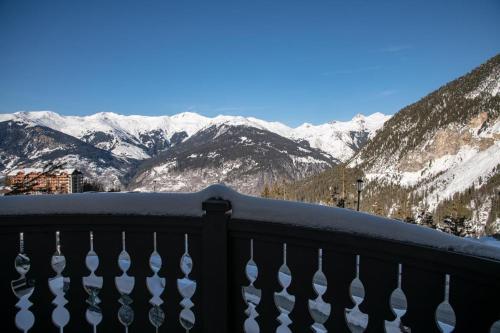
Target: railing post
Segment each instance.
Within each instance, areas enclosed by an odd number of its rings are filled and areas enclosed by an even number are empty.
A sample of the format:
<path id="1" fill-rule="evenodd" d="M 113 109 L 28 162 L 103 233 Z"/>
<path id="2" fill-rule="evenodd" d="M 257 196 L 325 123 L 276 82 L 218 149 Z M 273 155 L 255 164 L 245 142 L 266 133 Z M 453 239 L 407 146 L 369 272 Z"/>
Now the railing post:
<path id="1" fill-rule="evenodd" d="M 202 303 L 203 333 L 229 333 L 228 328 L 229 315 L 228 314 L 228 301 L 229 297 L 228 292 L 228 247 L 227 224 L 230 216 L 227 212 L 232 208 L 230 202 L 220 199 L 210 199 L 202 203 L 202 207 L 205 212 L 203 219 L 202 256 Z"/>

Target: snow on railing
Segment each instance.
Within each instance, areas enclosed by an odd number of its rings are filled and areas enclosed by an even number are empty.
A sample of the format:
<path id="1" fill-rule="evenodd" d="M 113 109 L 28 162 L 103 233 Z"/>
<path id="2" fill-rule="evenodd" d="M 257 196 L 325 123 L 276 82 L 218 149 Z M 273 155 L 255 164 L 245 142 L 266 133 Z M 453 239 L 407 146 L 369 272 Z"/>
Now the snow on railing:
<path id="1" fill-rule="evenodd" d="M 152 331 L 204 333 L 256 332 L 348 332 L 494 332 L 500 316 L 500 309 L 493 301 L 500 292 L 500 254 L 497 248 L 423 227 L 344 209 L 246 196 L 221 185 L 215 185 L 196 193 L 98 193 L 63 195 L 15 196 L 0 198 L 0 249 L 3 269 L 0 273 L 0 286 L 11 284 L 11 293 L 5 293 L 0 302 L 3 312 L 5 331 L 62 332 L 134 332 L 147 329 Z"/>
<path id="2" fill-rule="evenodd" d="M 347 209 L 297 202 L 259 198 L 241 194 L 223 185 L 213 185 L 201 191 L 194 193 L 143 193 L 135 192 L 113 193 L 89 193 L 66 195 L 21 196 L 8 196 L 0 198 L 0 215 L 88 214 L 139 215 L 180 216 L 199 217 L 203 215 L 202 203 L 210 198 L 219 198 L 231 202 L 232 208 L 231 218 L 238 219 L 273 222 L 325 230 L 343 232 L 431 247 L 476 256 L 500 260 L 500 248 L 451 235 L 429 228 Z"/>

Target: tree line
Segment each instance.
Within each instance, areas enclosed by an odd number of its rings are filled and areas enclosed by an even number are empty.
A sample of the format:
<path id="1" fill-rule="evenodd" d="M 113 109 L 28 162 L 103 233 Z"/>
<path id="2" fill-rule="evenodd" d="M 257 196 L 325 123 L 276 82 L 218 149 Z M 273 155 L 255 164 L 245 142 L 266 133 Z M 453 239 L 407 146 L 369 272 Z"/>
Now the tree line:
<path id="1" fill-rule="evenodd" d="M 360 203 L 360 210 L 373 214 L 388 217 L 415 224 L 423 225 L 459 236 L 466 236 L 477 237 L 485 235 L 500 235 L 500 164 L 494 171 L 494 176 L 485 181 L 481 179 L 463 192 L 455 193 L 452 197 L 443 199 L 435 198 L 441 202 L 436 207 L 432 208 L 427 204 L 430 193 L 435 193 L 435 188 L 420 189 L 415 187 L 405 187 L 390 181 L 365 181 L 365 186 L 362 192 Z M 344 165 L 338 165 L 320 174 L 298 181 L 281 181 L 265 184 L 261 193 L 261 197 L 306 202 L 341 207 L 348 209 L 356 209 L 357 201 L 356 179 L 365 178 L 362 170 L 355 168 L 349 168 Z"/>

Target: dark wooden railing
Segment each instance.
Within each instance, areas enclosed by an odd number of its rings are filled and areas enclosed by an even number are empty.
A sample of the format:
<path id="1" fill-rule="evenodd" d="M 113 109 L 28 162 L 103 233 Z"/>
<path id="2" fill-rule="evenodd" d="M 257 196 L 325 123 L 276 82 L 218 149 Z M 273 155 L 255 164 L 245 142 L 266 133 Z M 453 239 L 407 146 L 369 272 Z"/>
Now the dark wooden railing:
<path id="1" fill-rule="evenodd" d="M 72 214 L 0 215 L 0 246 L 2 265 L 0 272 L 2 323 L 1 332 L 127 332 L 211 332 L 215 333 L 256 332 L 382 332 L 399 332 L 440 332 L 440 327 L 455 327 L 454 332 L 491 332 L 500 318 L 500 261 L 436 248 L 351 233 L 285 223 L 234 218 L 231 214 L 231 202 L 219 198 L 203 201 L 204 214 L 200 217 L 104 214 Z M 119 293 L 115 279 L 125 272 L 135 279 L 131 293 L 123 292 L 130 284 L 124 284 Z M 96 278 L 84 286 L 83 277 L 89 276 L 94 268 L 96 277 L 102 277 L 102 287 Z M 62 277 L 53 281 L 55 292 L 50 290 L 48 280 L 57 275 L 57 269 Z M 154 277 L 154 267 L 159 276 L 148 289 L 147 278 Z M 92 246 L 99 259 L 97 268 L 91 248 L 90 232 L 92 232 Z M 63 282 L 65 286 L 57 296 L 57 282 Z M 124 256 L 124 250 L 130 255 L 130 269 Z M 19 273 L 15 270 L 14 259 L 20 254 L 17 264 Z M 154 292 L 162 299 L 151 302 Z M 117 264 L 121 252 L 122 267 Z M 20 232 L 24 241 L 20 249 Z M 65 257 L 65 268 L 60 262 Z"/>

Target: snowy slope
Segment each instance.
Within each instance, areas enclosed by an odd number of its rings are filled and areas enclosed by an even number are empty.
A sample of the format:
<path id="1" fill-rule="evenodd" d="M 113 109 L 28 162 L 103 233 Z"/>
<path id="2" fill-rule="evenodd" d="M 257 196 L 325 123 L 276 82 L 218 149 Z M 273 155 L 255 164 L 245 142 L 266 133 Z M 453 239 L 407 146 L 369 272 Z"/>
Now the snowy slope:
<path id="1" fill-rule="evenodd" d="M 469 99 L 474 99 L 479 97 L 483 94 L 488 95 L 495 97 L 500 91 L 500 80 L 498 79 L 500 76 L 500 67 L 495 67 L 491 72 L 474 90 L 468 93 L 465 97 Z"/>
<path id="2" fill-rule="evenodd" d="M 468 144 L 459 145 L 453 150 L 447 149 L 440 154 L 440 145 L 432 145 L 439 140 L 435 137 L 443 136 L 450 140 L 455 139 L 449 132 L 445 131 L 437 134 L 426 144 L 420 146 L 416 154 L 411 154 L 403 159 L 404 163 L 399 163 L 373 168 L 367 172 L 366 176 L 368 180 L 389 179 L 407 187 L 417 187 L 420 193 L 427 192 L 426 202 L 430 210 L 435 209 L 438 203 L 444 199 L 450 198 L 455 193 L 464 191 L 475 184 L 479 185 L 494 175 L 497 167 L 500 163 L 500 117 L 480 135 L 476 135 L 479 128 L 472 128 L 465 126 L 459 129 L 452 125 L 454 133 L 468 133 L 467 137 L 458 137 Z M 415 169 L 404 168 L 409 164 L 422 166 Z M 447 148 L 453 148 L 453 143 L 448 141 Z"/>
<path id="3" fill-rule="evenodd" d="M 458 193 L 462 193 L 469 189 L 478 189 L 499 173 L 500 166 L 500 56 L 499 54 L 467 74 L 447 84 L 397 113 L 385 123 L 381 131 L 351 159 L 350 166 L 361 168 L 372 185 L 392 183 L 406 188 L 424 199 L 421 205 L 432 212 L 441 203 Z M 479 225 L 484 225 L 492 206 L 490 198 L 484 198 L 482 205 L 471 204 L 470 208 L 479 213 L 474 217 L 474 222 Z"/>
<path id="4" fill-rule="evenodd" d="M 369 116 L 358 114 L 350 121 L 341 122 L 339 121 L 333 121 L 325 124 L 319 125 L 304 124 L 294 129 L 291 133 L 291 137 L 308 141 L 311 147 L 320 149 L 328 153 L 341 161 L 346 161 L 356 153 L 364 144 L 369 139 L 374 136 L 376 132 L 391 116 L 385 115 L 381 113 L 375 113 Z"/>
<path id="5" fill-rule="evenodd" d="M 62 165 L 66 168 L 76 168 L 83 172 L 85 176 L 101 182 L 105 188 L 114 188 L 121 187 L 122 181 L 129 170 L 135 166 L 135 161 L 117 157 L 108 151 L 99 149 L 76 138 L 53 129 L 21 121 L 5 121 L 0 123 L 0 173 L 6 174 L 14 169 L 30 167 L 35 168 L 43 168 L 48 165 Z"/>
<path id="6" fill-rule="evenodd" d="M 265 185 L 279 181 L 300 179 L 327 169 L 339 162 L 320 150 L 313 148 L 306 142 L 302 141 L 298 142 L 261 128 L 249 126 L 244 122 L 236 126 L 234 122 L 229 125 L 224 123 L 208 127 L 199 131 L 195 134 L 157 157 L 143 162 L 129 185 L 130 189 L 142 191 L 150 191 L 154 189 L 165 191 L 187 191 L 198 190 L 210 184 L 217 183 L 222 181 L 243 193 L 259 194 Z"/>
<path id="7" fill-rule="evenodd" d="M 206 127 L 223 124 L 234 126 L 244 126 L 253 127 L 269 131 L 290 139 L 300 141 L 304 140 L 308 142 L 311 147 L 319 149 L 329 154 L 334 158 L 342 161 L 346 161 L 358 151 L 368 139 L 372 137 L 375 133 L 391 116 L 386 115 L 379 113 L 375 113 L 369 116 L 359 114 L 349 121 L 332 121 L 328 123 L 317 125 L 305 123 L 295 128 L 289 127 L 279 122 L 269 122 L 251 117 L 227 116 L 218 116 L 214 118 L 208 123 Z"/>

